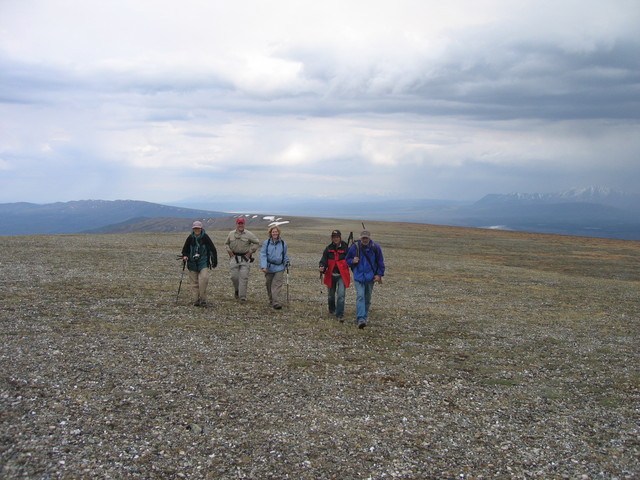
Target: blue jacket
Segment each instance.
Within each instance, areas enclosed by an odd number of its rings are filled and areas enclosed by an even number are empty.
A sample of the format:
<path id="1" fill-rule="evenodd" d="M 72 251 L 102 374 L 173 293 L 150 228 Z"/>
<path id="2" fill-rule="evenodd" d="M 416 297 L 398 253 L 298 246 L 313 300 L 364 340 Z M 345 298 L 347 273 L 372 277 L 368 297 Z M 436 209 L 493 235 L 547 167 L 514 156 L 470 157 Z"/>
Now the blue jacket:
<path id="1" fill-rule="evenodd" d="M 283 271 L 289 262 L 287 243 L 280 239 L 275 242 L 270 238 L 263 242 L 260 254 L 260 269 L 267 269 L 267 273 L 273 273 Z"/>
<path id="2" fill-rule="evenodd" d="M 355 280 L 361 283 L 368 283 L 373 281 L 375 275 L 384 276 L 385 270 L 384 260 L 381 248 L 375 243 L 372 240 L 366 248 L 360 241 L 356 241 L 350 248 L 346 257 L 346 262 L 352 269 Z M 354 265 L 353 260 L 355 256 L 359 257 L 359 262 Z"/>

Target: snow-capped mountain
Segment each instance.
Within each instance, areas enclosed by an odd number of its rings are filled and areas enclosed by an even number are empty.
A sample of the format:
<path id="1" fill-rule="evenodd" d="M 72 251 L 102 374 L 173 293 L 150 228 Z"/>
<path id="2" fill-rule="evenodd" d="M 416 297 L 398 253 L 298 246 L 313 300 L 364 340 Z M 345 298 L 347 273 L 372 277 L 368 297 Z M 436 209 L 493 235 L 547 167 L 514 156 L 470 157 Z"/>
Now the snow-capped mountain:
<path id="1" fill-rule="evenodd" d="M 518 205 L 544 205 L 566 203 L 587 203 L 611 206 L 627 210 L 640 210 L 640 195 L 636 194 L 632 194 L 604 187 L 593 186 L 581 188 L 573 188 L 564 192 L 543 194 L 539 193 L 525 193 L 491 194 L 487 195 L 474 204 L 479 207 L 497 206 Z"/>

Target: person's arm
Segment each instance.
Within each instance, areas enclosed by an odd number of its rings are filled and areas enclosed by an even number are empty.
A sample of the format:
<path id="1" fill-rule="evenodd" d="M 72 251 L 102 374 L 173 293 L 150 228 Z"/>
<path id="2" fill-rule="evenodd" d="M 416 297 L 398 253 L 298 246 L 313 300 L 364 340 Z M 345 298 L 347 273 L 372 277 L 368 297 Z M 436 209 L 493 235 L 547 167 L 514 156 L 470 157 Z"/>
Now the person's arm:
<path id="1" fill-rule="evenodd" d="M 182 249 L 182 253 L 183 261 L 188 261 L 188 257 L 190 252 L 190 243 L 189 241 L 191 237 L 187 237 Z"/>
<path id="2" fill-rule="evenodd" d="M 260 242 L 256 236 L 252 233 L 249 236 L 250 248 L 249 257 L 254 253 L 255 253 L 260 246 Z"/>
<path id="3" fill-rule="evenodd" d="M 264 242 L 263 241 L 262 247 L 260 253 L 260 267 L 263 272 L 267 272 L 268 258 L 267 260 L 268 254 L 268 240 Z"/>
<path id="4" fill-rule="evenodd" d="M 285 266 L 289 266 L 291 262 L 288 256 L 288 247 L 287 243 L 283 241 L 284 255 Z"/>
<path id="5" fill-rule="evenodd" d="M 357 244 L 354 243 L 349 249 L 349 251 L 348 251 L 345 259 L 349 267 L 355 267 L 359 262 L 359 258 L 357 255 Z"/>
<path id="6" fill-rule="evenodd" d="M 216 268 L 218 263 L 217 252 L 216 248 L 211 239 L 207 234 L 206 236 L 206 240 L 205 240 L 208 248 L 209 254 L 209 258 L 208 260 L 210 268 Z"/>
<path id="7" fill-rule="evenodd" d="M 323 252 L 322 256 L 319 262 L 319 268 L 320 272 L 324 272 L 328 266 L 328 255 L 329 247 L 326 247 Z"/>
<path id="8" fill-rule="evenodd" d="M 228 254 L 230 258 L 234 255 L 230 245 L 233 232 L 230 232 L 227 237 L 224 244 L 226 248 Z"/>
<path id="9" fill-rule="evenodd" d="M 384 257 L 382 251 L 382 250 L 379 245 L 375 244 L 378 250 L 378 267 L 377 272 L 380 277 L 384 276 L 386 267 L 385 268 Z"/>

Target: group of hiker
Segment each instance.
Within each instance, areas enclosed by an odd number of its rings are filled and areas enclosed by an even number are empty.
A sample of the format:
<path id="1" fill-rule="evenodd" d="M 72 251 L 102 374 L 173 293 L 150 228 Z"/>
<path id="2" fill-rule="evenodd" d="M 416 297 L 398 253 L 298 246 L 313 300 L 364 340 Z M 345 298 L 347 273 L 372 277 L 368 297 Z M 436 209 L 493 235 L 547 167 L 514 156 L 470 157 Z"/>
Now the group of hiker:
<path id="1" fill-rule="evenodd" d="M 350 287 L 352 271 L 356 292 L 356 323 L 359 328 L 364 328 L 367 324 L 374 283 L 381 283 L 385 272 L 384 258 L 380 246 L 372 240 L 370 232 L 365 229 L 360 233 L 359 238 L 350 245 L 342 239 L 342 233 L 338 230 L 331 231 L 331 242 L 324 250 L 318 266 L 323 282 L 327 287 L 328 312 L 344 323 L 346 289 Z M 284 301 L 283 289 L 290 262 L 287 243 L 281 238 L 281 232 L 278 225 L 271 225 L 268 230 L 268 239 L 261 243 L 255 235 L 246 229 L 246 219 L 239 216 L 236 220 L 236 228 L 228 234 L 224 244 L 229 257 L 230 276 L 234 289 L 235 298 L 242 303 L 246 302 L 250 267 L 255 260 L 254 255 L 260 248 L 259 257 L 260 270 L 265 274 L 266 289 L 270 306 L 277 310 L 282 309 Z M 187 267 L 189 279 L 194 294 L 194 306 L 207 307 L 207 289 L 210 270 L 217 267 L 218 263 L 217 251 L 211 239 L 204 229 L 201 221 L 194 221 L 192 227 L 192 232 L 185 241 L 182 251 L 183 267 Z"/>

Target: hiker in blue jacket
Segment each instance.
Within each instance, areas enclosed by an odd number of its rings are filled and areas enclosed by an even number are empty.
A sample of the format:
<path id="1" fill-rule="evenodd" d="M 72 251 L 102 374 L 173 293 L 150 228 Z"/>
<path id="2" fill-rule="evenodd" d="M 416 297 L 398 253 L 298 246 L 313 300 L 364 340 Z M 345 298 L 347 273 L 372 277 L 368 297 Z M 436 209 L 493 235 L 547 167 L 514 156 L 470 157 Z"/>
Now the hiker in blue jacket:
<path id="1" fill-rule="evenodd" d="M 360 235 L 360 240 L 354 243 L 350 248 L 347 254 L 346 259 L 347 264 L 352 268 L 356 292 L 356 311 L 358 327 L 362 329 L 367 325 L 369 311 L 373 289 L 375 283 L 382 283 L 382 278 L 385 272 L 385 266 L 382 251 L 379 245 L 373 242 L 369 231 L 363 230 Z"/>
<path id="2" fill-rule="evenodd" d="M 194 306 L 207 307 L 207 288 L 209 280 L 209 270 L 217 267 L 217 251 L 211 239 L 203 228 L 202 222 L 194 221 L 192 227 L 192 232 L 187 238 L 184 244 L 182 251 L 183 260 L 186 264 L 192 289 L 194 293 Z"/>
<path id="3" fill-rule="evenodd" d="M 278 310 L 282 308 L 282 290 L 285 270 L 290 264 L 287 245 L 280 237 L 281 232 L 277 225 L 273 225 L 268 229 L 269 239 L 263 242 L 260 254 L 260 263 L 261 271 L 265 273 L 266 288 L 270 304 L 273 308 Z"/>

